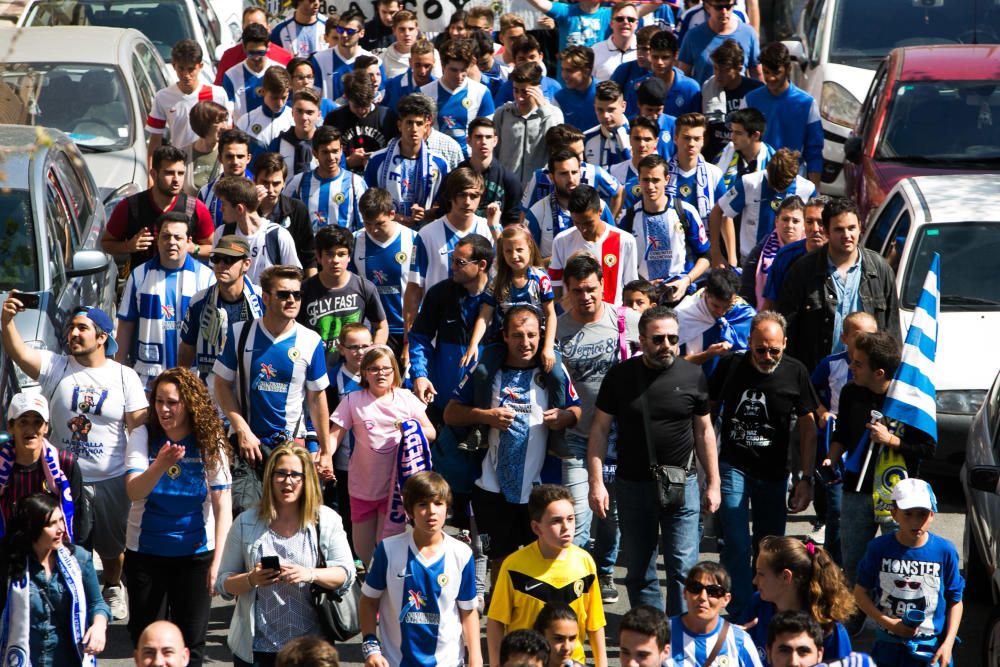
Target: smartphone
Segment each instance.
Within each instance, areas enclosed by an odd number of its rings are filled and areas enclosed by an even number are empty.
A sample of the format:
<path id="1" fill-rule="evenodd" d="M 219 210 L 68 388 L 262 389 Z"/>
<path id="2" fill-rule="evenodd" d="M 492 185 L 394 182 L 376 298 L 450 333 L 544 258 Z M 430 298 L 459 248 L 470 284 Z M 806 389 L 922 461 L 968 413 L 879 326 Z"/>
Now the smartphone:
<path id="1" fill-rule="evenodd" d="M 11 295 L 21 302 L 25 309 L 38 309 L 40 306 L 40 296 L 38 293 L 24 292 L 16 292 Z"/>
<path id="2" fill-rule="evenodd" d="M 263 569 L 280 570 L 280 562 L 278 556 L 262 556 L 260 562 Z"/>
<path id="3" fill-rule="evenodd" d="M 838 471 L 832 466 L 821 466 L 817 468 L 817 475 L 824 484 L 828 486 L 836 483 L 840 481 L 840 476 Z"/>

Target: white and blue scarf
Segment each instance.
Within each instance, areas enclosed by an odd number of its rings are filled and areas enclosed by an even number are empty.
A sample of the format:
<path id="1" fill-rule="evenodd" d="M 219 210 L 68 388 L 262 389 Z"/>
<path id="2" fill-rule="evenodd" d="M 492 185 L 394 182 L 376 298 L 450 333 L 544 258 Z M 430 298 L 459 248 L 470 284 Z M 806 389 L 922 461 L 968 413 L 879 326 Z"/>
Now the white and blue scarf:
<path id="1" fill-rule="evenodd" d="M 206 296 L 199 323 L 198 352 L 197 356 L 199 371 L 207 377 L 215 360 L 222 354 L 232 323 L 228 322 L 228 314 L 225 308 L 219 306 L 219 293 L 218 284 L 214 284 Z M 241 321 L 251 321 L 262 317 L 264 309 L 260 297 L 254 292 L 252 283 L 244 275 L 243 282 L 241 313 Z"/>
<path id="2" fill-rule="evenodd" d="M 401 422 L 403 433 L 400 445 L 397 451 L 397 460 L 396 479 L 393 485 L 392 500 L 387 519 L 390 522 L 401 525 L 405 524 L 406 517 L 402 501 L 402 490 L 407 480 L 414 475 L 420 472 L 432 469 L 430 447 L 419 420 L 415 419 L 408 419 Z"/>
<path id="3" fill-rule="evenodd" d="M 708 170 L 704 159 L 700 154 L 697 159 L 696 171 L 697 199 L 697 211 L 703 221 L 707 220 L 711 209 L 711 200 L 709 187 Z M 676 156 L 669 161 L 669 172 L 666 192 L 672 200 L 678 195 L 678 187 L 677 182 L 681 171 Z"/>
<path id="4" fill-rule="evenodd" d="M 434 192 L 433 182 L 435 178 L 432 168 L 431 151 L 422 143 L 416 162 L 415 182 L 413 186 L 413 198 L 412 203 L 427 209 L 432 205 L 432 199 Z M 389 174 L 397 159 L 402 162 L 403 158 L 399 151 L 399 138 L 393 138 L 386 148 L 386 155 L 380 169 L 379 182 L 383 188 L 389 189 Z M 397 201 L 402 199 L 402 190 L 401 186 Z"/>
<path id="5" fill-rule="evenodd" d="M 59 466 L 58 450 L 45 439 L 40 460 L 42 464 L 48 491 L 60 499 L 61 508 L 65 517 L 68 540 L 72 543 L 73 537 L 72 533 L 74 506 L 69 479 Z M 4 493 L 16 461 L 15 443 L 11 441 L 0 448 L 0 496 Z M 0 538 L 6 534 L 4 517 L 0 513 Z M 9 664 L 3 661 L 2 665 Z"/>
<path id="6" fill-rule="evenodd" d="M 30 665 L 30 584 L 27 565 L 24 574 L 19 581 L 8 581 L 7 602 L 0 624 L 0 663 L 6 667 L 17 667 Z M 56 552 L 57 567 L 65 582 L 72 599 L 71 612 L 71 626 L 74 644 L 81 659 L 83 667 L 95 667 L 97 663 L 95 656 L 83 653 L 83 640 L 87 625 L 87 602 L 83 584 L 82 572 L 78 562 L 70 549 L 60 546 Z"/>
<path id="7" fill-rule="evenodd" d="M 760 256 L 757 263 L 755 279 L 755 287 L 756 307 L 761 308 L 763 301 L 763 292 L 771 266 L 778 252 L 783 245 L 778 235 L 777 230 L 773 230 L 765 239 L 762 244 Z"/>

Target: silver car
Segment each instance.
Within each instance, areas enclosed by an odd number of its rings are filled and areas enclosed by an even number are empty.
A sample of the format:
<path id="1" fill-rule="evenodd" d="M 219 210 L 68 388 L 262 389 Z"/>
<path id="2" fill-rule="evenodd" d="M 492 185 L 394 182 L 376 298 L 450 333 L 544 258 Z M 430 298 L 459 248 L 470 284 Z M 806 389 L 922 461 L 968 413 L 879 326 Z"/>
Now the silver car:
<path id="1" fill-rule="evenodd" d="M 18 330 L 30 346 L 60 352 L 63 347 L 63 327 L 74 309 L 82 304 L 98 307 L 113 317 L 115 312 L 114 290 L 117 272 L 112 258 L 100 250 L 99 239 L 106 222 L 105 212 L 98 197 L 97 188 L 78 148 L 65 134 L 57 130 L 13 125 L 0 125 L 0 151 L 4 156 L 0 169 L 0 300 L 12 289 L 38 295 L 38 307 L 18 313 L 15 320 Z M 0 378 L 0 405 L 8 405 L 11 394 L 36 384 L 4 358 Z"/>

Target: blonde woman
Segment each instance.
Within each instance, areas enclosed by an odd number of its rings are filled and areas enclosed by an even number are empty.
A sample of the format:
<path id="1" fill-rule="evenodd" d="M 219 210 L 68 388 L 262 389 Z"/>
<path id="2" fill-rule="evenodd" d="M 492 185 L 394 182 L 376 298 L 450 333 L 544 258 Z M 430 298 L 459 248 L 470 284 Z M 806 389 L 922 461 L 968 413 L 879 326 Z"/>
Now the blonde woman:
<path id="1" fill-rule="evenodd" d="M 262 501 L 258 509 L 245 511 L 235 520 L 224 548 L 217 589 L 225 600 L 237 599 L 228 640 L 237 667 L 269 667 L 274 664 L 278 652 L 290 639 L 320 633 L 320 626 L 310 598 L 310 584 L 346 591 L 353 582 L 356 570 L 340 516 L 324 505 L 318 476 L 310 454 L 302 447 L 289 443 L 275 448 L 265 465 Z M 318 568 L 317 547 L 322 553 L 327 566 Z"/>

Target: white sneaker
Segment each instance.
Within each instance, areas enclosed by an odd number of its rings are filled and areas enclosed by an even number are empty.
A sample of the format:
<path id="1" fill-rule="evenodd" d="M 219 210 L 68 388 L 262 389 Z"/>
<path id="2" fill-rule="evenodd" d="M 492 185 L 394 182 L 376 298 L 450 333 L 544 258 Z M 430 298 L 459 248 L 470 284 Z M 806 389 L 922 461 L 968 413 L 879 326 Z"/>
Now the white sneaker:
<path id="1" fill-rule="evenodd" d="M 105 586 L 102 592 L 103 597 L 110 608 L 113 620 L 122 620 L 128 617 L 128 609 L 123 586 L 120 584 L 116 586 Z"/>

